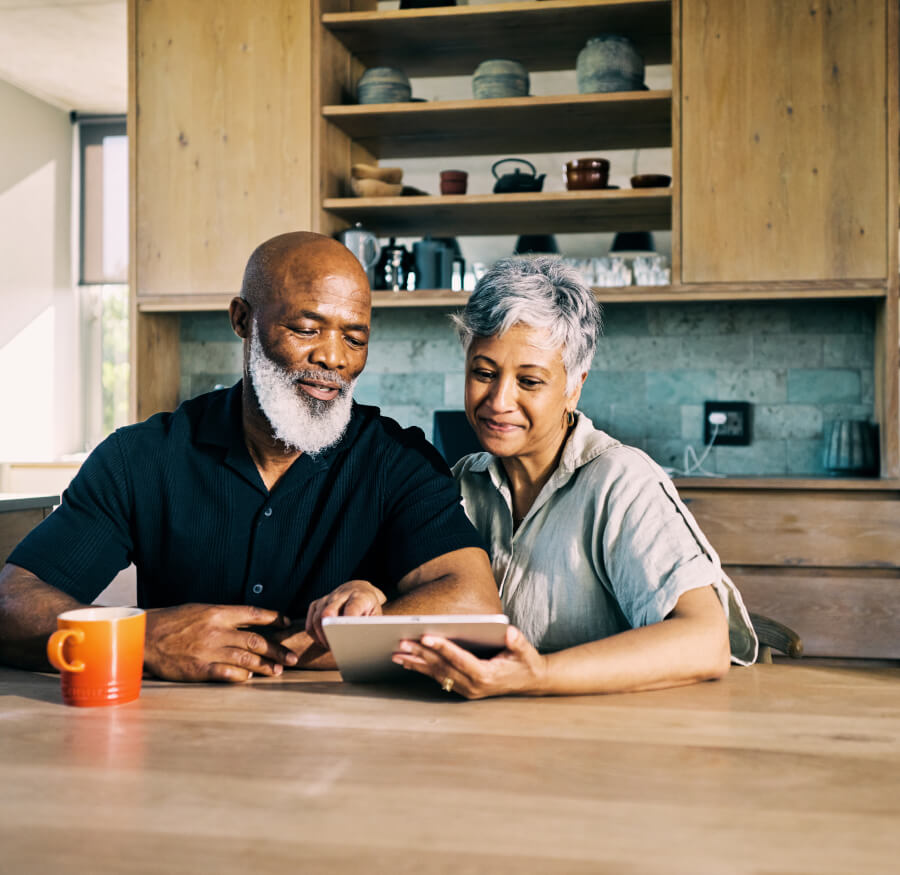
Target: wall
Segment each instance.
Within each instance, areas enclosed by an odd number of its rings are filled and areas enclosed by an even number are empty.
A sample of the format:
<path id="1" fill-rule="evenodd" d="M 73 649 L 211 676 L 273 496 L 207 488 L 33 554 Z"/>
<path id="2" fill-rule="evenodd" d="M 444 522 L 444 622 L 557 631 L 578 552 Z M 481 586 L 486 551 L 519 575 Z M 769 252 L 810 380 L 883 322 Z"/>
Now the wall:
<path id="1" fill-rule="evenodd" d="M 873 306 L 866 302 L 618 304 L 605 307 L 606 331 L 579 406 L 601 427 L 622 440 L 645 449 L 661 464 L 681 468 L 685 445 L 692 444 L 699 453 L 702 442 L 702 404 L 704 400 L 745 400 L 753 405 L 753 440 L 749 447 L 715 447 L 705 467 L 715 472 L 740 475 L 822 474 L 821 445 L 824 422 L 836 418 L 871 419 L 873 411 Z M 373 312 L 373 337 L 368 365 L 359 382 L 356 398 L 376 405 L 404 425 L 420 425 L 430 438 L 433 410 L 462 408 L 464 363 L 445 310 L 381 310 Z M 185 314 L 181 331 L 181 392 L 183 398 L 235 381 L 240 374 L 240 345 L 231 332 L 226 314 Z"/>
<path id="2" fill-rule="evenodd" d="M 0 313 L 0 419 L 0 460 L 52 459 L 83 448 L 79 375 L 80 323 L 72 273 L 71 230 L 73 129 L 67 114 L 0 80 L 0 116 L 4 121 L 0 134 Z"/>

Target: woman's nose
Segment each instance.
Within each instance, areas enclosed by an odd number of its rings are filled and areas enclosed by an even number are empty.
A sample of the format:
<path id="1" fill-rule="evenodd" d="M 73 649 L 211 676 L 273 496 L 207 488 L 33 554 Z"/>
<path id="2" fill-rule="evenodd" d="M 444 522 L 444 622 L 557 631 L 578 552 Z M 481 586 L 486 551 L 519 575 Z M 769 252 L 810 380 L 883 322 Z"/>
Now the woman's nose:
<path id="1" fill-rule="evenodd" d="M 515 384 L 513 380 L 499 379 L 492 385 L 489 395 L 489 402 L 493 408 L 499 412 L 510 409 L 514 406 L 515 392 Z"/>

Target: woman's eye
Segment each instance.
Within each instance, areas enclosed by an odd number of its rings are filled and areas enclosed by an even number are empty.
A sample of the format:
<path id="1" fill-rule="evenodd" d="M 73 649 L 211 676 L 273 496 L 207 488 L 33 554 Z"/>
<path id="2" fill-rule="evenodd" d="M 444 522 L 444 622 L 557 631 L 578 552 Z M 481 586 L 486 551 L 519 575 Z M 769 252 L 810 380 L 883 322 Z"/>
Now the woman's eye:
<path id="1" fill-rule="evenodd" d="M 474 378 L 481 380 L 490 380 L 493 376 L 492 372 L 482 369 L 474 369 L 471 373 Z"/>
<path id="2" fill-rule="evenodd" d="M 521 378 L 520 383 L 526 388 L 532 389 L 538 387 L 542 385 L 542 381 L 532 378 Z"/>

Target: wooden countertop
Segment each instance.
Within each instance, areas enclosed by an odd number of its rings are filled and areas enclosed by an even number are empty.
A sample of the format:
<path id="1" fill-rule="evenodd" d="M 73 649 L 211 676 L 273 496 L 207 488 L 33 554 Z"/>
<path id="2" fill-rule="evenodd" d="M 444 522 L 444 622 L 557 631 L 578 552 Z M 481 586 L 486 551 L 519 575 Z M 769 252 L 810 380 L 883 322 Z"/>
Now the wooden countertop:
<path id="1" fill-rule="evenodd" d="M 466 702 L 430 686 L 410 689 L 343 685 L 335 673 L 290 673 L 286 679 L 260 679 L 239 687 L 147 682 L 140 701 L 116 708 L 76 709 L 61 705 L 58 678 L 0 668 L 0 858 L 9 872 L 85 871 L 93 873 L 345 873 L 592 873 L 895 872 L 900 843 L 900 668 L 801 662 L 734 670 L 721 682 L 647 693 L 548 700 L 510 699 Z"/>
<path id="2" fill-rule="evenodd" d="M 0 492 L 0 512 L 7 512 L 52 507 L 60 503 L 60 495 L 42 495 Z"/>

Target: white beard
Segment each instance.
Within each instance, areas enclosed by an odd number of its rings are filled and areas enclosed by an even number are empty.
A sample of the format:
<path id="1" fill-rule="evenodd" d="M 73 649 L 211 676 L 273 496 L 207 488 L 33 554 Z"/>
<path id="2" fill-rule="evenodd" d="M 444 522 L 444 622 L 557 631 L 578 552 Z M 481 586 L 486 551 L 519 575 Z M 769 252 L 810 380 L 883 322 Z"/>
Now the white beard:
<path id="1" fill-rule="evenodd" d="M 346 381 L 334 372 L 322 370 L 305 370 L 291 371 L 281 367 L 266 355 L 259 338 L 257 324 L 254 318 L 251 332 L 249 366 L 250 378 L 261 410 L 269 421 L 276 439 L 285 445 L 286 451 L 295 451 L 315 455 L 337 443 L 343 435 L 351 417 L 352 392 L 356 381 Z M 304 380 L 326 380 L 339 386 L 339 395 L 330 401 L 313 398 L 297 388 L 297 382 Z"/>

